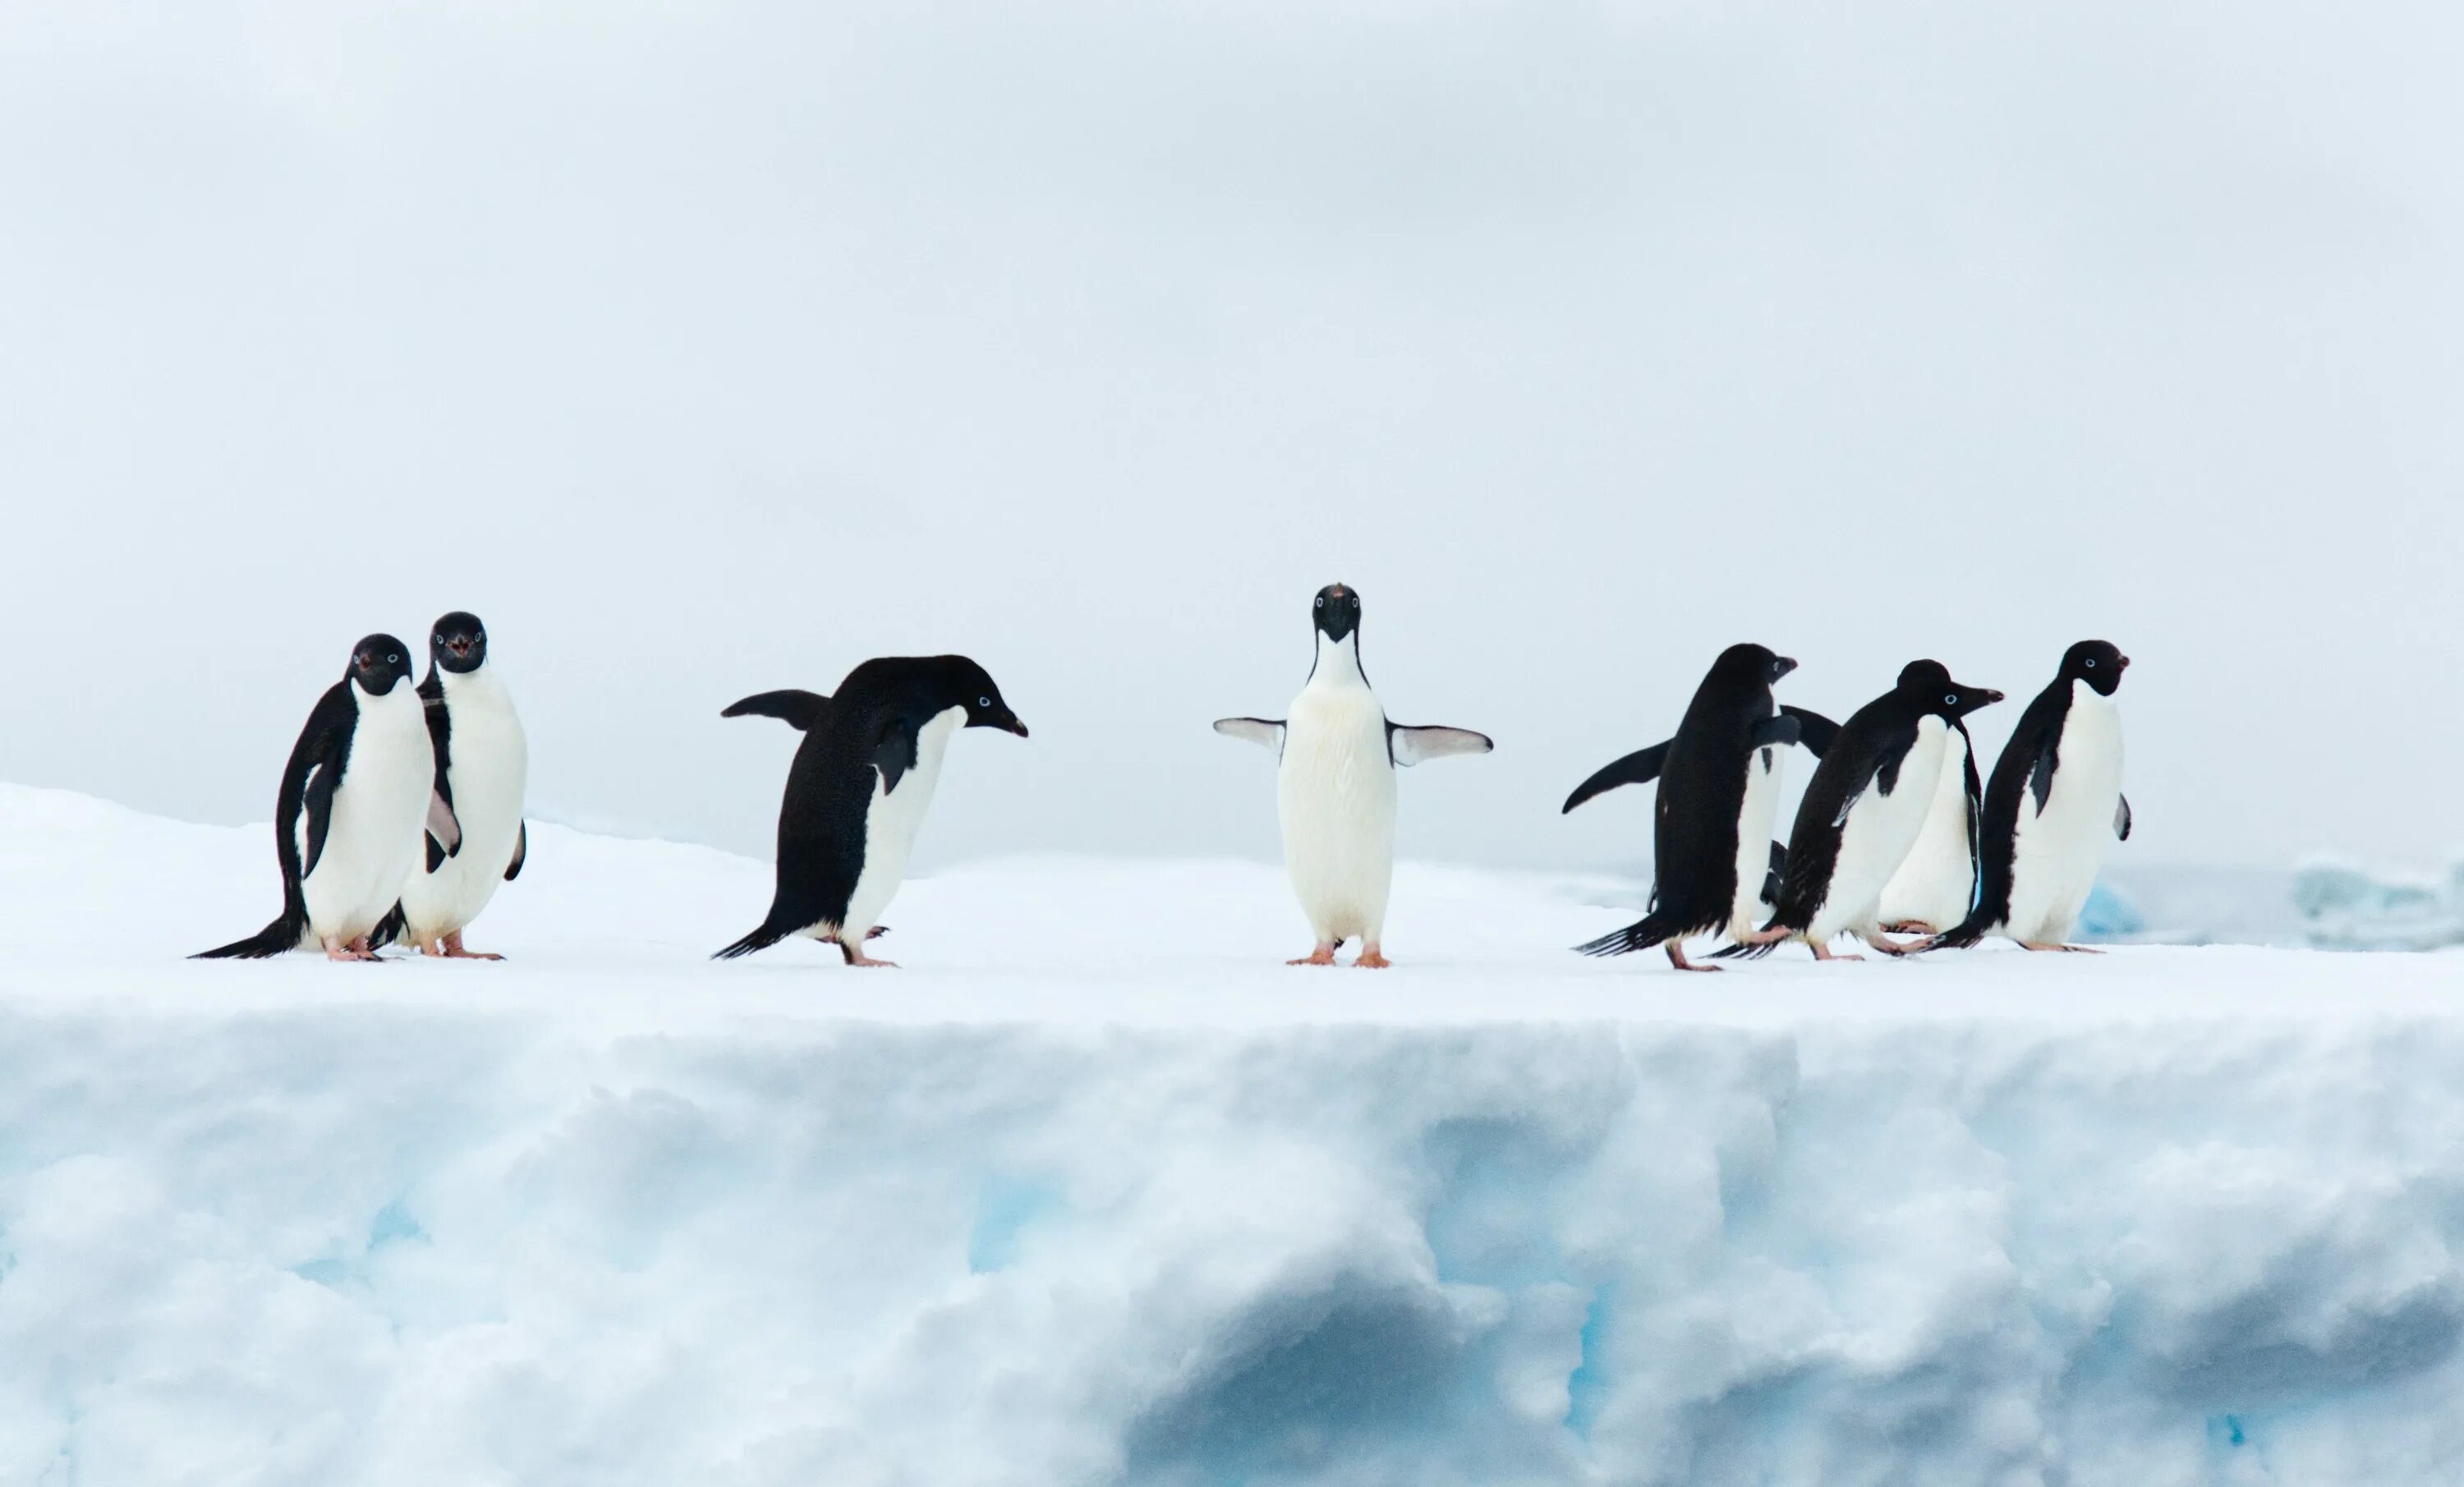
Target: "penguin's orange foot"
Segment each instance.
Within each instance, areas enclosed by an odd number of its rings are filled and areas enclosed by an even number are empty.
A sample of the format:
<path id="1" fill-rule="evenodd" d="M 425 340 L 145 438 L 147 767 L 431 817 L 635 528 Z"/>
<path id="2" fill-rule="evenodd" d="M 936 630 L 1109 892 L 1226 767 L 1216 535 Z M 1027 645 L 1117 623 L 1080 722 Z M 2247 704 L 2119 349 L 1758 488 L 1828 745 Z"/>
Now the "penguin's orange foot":
<path id="1" fill-rule="evenodd" d="M 1355 967 L 1366 969 L 1385 969 L 1391 967 L 1392 962 L 1384 957 L 1379 947 L 1374 944 L 1366 947 L 1357 957 L 1354 963 Z"/>
<path id="2" fill-rule="evenodd" d="M 1682 940 L 1673 939 L 1665 942 L 1664 949 L 1673 967 L 1680 972 L 1704 973 L 1719 973 L 1726 969 L 1720 966 L 1695 964 L 1685 956 Z"/>
<path id="3" fill-rule="evenodd" d="M 1856 954 L 1836 954 L 1829 950 L 1827 944 L 1817 942 L 1811 945 L 1815 958 L 1819 962 L 1837 961 L 1860 961 L 1865 957 Z"/>
<path id="4" fill-rule="evenodd" d="M 2102 951 L 2088 947 L 2062 943 L 2020 941 L 2026 951 L 2037 952 L 2052 952 L 2103 954 Z"/>
<path id="5" fill-rule="evenodd" d="M 330 939 L 323 942 L 323 948 L 330 961 L 344 962 L 373 961 L 379 958 L 367 946 L 365 938 L 362 937 L 346 945 L 338 940 Z"/>
<path id="6" fill-rule="evenodd" d="M 1903 944 L 1891 941 L 1879 933 L 1859 936 L 1862 942 L 1870 948 L 1887 956 L 1898 957 L 1913 953 L 1918 947 L 1917 943 Z"/>
<path id="7" fill-rule="evenodd" d="M 847 965 L 857 968 L 896 968 L 896 963 L 871 957 L 859 951 L 849 952 L 843 947 Z"/>
<path id="8" fill-rule="evenodd" d="M 1287 961 L 1287 966 L 1330 966 L 1335 964 L 1335 944 L 1326 943 L 1317 946 L 1309 956 Z"/>
<path id="9" fill-rule="evenodd" d="M 463 946 L 460 930 L 442 937 L 442 954 L 449 958 L 464 958 L 493 961 L 500 961 L 505 958 L 499 953 L 470 951 Z"/>

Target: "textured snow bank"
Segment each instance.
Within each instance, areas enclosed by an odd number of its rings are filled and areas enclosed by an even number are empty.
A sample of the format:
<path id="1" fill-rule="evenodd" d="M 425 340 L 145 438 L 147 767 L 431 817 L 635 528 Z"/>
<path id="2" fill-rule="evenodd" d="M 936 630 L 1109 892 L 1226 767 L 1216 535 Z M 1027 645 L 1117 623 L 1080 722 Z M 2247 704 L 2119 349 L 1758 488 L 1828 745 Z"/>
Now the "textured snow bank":
<path id="1" fill-rule="evenodd" d="M 210 942 L 266 897 L 263 835 L 169 825 L 67 798 L 0 791 L 0 1481 L 396 1483 L 1865 1483 L 2453 1482 L 2462 1463 L 2464 1212 L 2464 959 L 2170 950 L 1823 968 L 1797 962 L 1689 979 L 1639 959 L 1601 967 L 1555 950 L 1617 919 L 1573 886 L 1455 871 L 1405 872 L 1392 973 L 1262 966 L 1305 938 L 1272 871 L 1237 864 L 1012 864 L 916 883 L 891 912 L 909 973 L 853 973 L 818 950 L 718 968 L 695 959 L 759 913 L 765 869 L 714 853 L 538 830 L 530 870 L 475 939 L 517 954 L 507 966 L 189 966 L 170 954 Z"/>

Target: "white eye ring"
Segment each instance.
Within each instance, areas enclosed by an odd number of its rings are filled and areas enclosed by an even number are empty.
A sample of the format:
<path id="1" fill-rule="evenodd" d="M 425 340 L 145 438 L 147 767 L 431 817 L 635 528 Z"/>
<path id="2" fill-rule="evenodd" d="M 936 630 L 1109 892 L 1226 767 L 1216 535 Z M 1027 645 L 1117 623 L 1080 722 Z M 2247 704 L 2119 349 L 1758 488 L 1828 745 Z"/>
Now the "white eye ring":
<path id="1" fill-rule="evenodd" d="M 2098 664 L 2094 658 L 2087 658 L 2084 663 L 2087 667 L 2092 668 Z"/>
<path id="2" fill-rule="evenodd" d="M 992 705 L 990 697 L 979 697 L 979 706 L 985 709 L 989 709 Z"/>
<path id="3" fill-rule="evenodd" d="M 387 658 L 388 664 L 399 664 L 400 658 L 398 654 L 389 654 Z"/>
<path id="4" fill-rule="evenodd" d="M 1956 693 L 1945 694 L 1944 701 L 1947 706 L 1956 706 L 1958 699 Z"/>
<path id="5" fill-rule="evenodd" d="M 1314 601 L 1316 606 L 1322 608 L 1325 601 L 1324 598 L 1321 596 Z"/>

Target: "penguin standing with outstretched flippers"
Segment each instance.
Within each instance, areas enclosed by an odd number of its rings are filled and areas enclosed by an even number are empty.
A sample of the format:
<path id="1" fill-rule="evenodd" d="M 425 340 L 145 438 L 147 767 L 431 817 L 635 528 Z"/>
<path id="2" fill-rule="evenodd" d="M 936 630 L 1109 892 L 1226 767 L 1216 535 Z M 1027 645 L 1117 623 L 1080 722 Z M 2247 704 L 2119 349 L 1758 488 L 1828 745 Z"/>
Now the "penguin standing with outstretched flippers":
<path id="1" fill-rule="evenodd" d="M 1293 965 L 1331 965 L 1339 945 L 1355 937 L 1363 943 L 1356 966 L 1386 968 L 1381 939 L 1391 888 L 1397 791 L 1395 770 L 1433 758 L 1491 752 L 1489 737 L 1462 728 L 1399 726 L 1389 721 L 1361 667 L 1358 633 L 1362 611 L 1358 593 L 1338 582 L 1322 589 L 1314 599 L 1315 660 L 1309 677 L 1284 719 L 1228 718 L 1215 722 L 1217 732 L 1278 750 L 1278 803 L 1287 873 L 1316 938 L 1311 953 Z"/>

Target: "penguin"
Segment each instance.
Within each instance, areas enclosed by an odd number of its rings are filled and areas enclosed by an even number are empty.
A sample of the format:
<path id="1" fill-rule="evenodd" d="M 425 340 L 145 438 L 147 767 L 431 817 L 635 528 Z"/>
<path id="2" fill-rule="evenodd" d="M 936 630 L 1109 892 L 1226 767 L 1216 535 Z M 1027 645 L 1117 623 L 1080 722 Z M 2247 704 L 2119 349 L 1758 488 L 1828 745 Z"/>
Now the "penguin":
<path id="1" fill-rule="evenodd" d="M 463 835 L 458 850 L 440 854 L 432 845 L 426 870 L 412 873 L 392 924 L 426 955 L 499 960 L 502 956 L 467 951 L 461 934 L 489 904 L 499 884 L 517 879 L 526 859 L 526 827 L 522 810 L 528 771 L 525 733 L 499 670 L 491 664 L 488 634 L 476 615 L 457 610 L 441 617 L 431 629 L 429 672 L 418 688 L 432 745 L 434 792 L 455 812 Z"/>
<path id="2" fill-rule="evenodd" d="M 1941 663 L 1923 659 L 1904 667 L 1894 689 L 1858 711 L 1837 732 L 1810 781 L 1795 817 L 1773 916 L 1764 927 L 1717 953 L 1722 956 L 1764 954 L 1785 938 L 1808 943 L 1817 960 L 1838 959 L 1827 948 L 1843 931 L 1890 955 L 1907 951 L 1881 935 L 1880 900 L 1885 886 L 1914 846 L 1932 806 L 1953 721 L 2001 699 L 2000 692 L 1954 682 Z"/>
<path id="3" fill-rule="evenodd" d="M 1920 948 L 1926 950 L 1970 948 L 1991 933 L 2013 938 L 2030 951 L 2084 951 L 2067 943 L 2112 840 L 2128 841 L 2133 817 L 2122 785 L 2124 748 L 2115 693 L 2131 660 L 2108 642 L 2082 641 L 2068 648 L 2057 677 L 2026 708 L 1992 770 L 1982 807 L 1981 886 L 1976 905 L 1961 923 Z"/>
<path id="4" fill-rule="evenodd" d="M 1978 873 L 1982 793 L 1972 741 L 1963 720 L 1954 719 L 1945 742 L 1945 757 L 1933 799 L 1916 843 L 1883 890 L 1879 913 L 1886 932 L 1931 935 L 1962 922 L 1974 903 Z"/>
<path id="5" fill-rule="evenodd" d="M 434 756 L 422 704 L 412 685 L 407 647 L 391 635 L 372 634 L 357 643 L 343 678 L 319 698 L 286 764 L 278 794 L 275 828 L 284 898 L 283 911 L 258 934 L 193 956 L 198 959 L 264 958 L 315 944 L 335 961 L 375 960 L 368 937 L 398 901 L 426 843 L 432 857 L 456 850 L 462 841 L 453 809 L 435 792 Z"/>
<path id="6" fill-rule="evenodd" d="M 738 958 L 798 934 L 837 945 L 850 966 L 888 967 L 894 963 L 871 958 L 863 948 L 877 927 L 874 919 L 898 889 L 916 833 L 933 795 L 950 739 L 959 728 L 1000 728 L 1024 738 L 1029 734 L 985 669 L 965 656 L 872 658 L 851 670 L 832 696 L 792 689 L 748 696 L 723 710 L 722 716 L 767 715 L 784 720 L 804 733 L 790 770 L 780 815 L 774 899 L 763 923 L 714 957 Z"/>
<path id="7" fill-rule="evenodd" d="M 1287 964 L 1331 966 L 1340 944 L 1356 937 L 1363 943 L 1355 966 L 1386 969 L 1381 934 L 1391 888 L 1397 798 L 1396 770 L 1434 758 L 1491 753 L 1493 740 L 1479 733 L 1452 727 L 1397 725 L 1388 719 L 1362 668 L 1358 648 L 1362 605 L 1357 592 L 1338 582 L 1321 589 L 1313 600 L 1314 658 L 1311 671 L 1285 719 L 1223 718 L 1213 724 L 1216 732 L 1278 751 L 1278 806 L 1287 874 L 1316 939 L 1311 953 Z"/>
<path id="8" fill-rule="evenodd" d="M 1687 937 L 1724 929 L 1734 938 L 1749 934 L 1772 892 L 1786 853 L 1771 838 L 1787 746 L 1805 743 L 1818 757 L 1839 729 L 1829 719 L 1802 709 L 1775 707 L 1771 688 L 1798 665 L 1758 645 L 1741 643 L 1723 651 L 1700 684 L 1672 739 L 1617 759 L 1583 781 L 1564 801 L 1562 815 L 1618 786 L 1661 779 L 1654 820 L 1655 884 L 1648 913 L 1632 926 L 1575 948 L 1585 955 L 1614 955 L 1660 945 L 1680 971 L 1718 971 L 1687 960 L 1683 947 Z"/>

